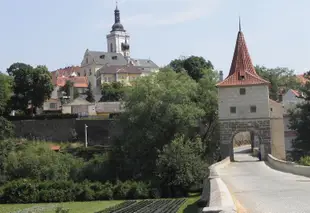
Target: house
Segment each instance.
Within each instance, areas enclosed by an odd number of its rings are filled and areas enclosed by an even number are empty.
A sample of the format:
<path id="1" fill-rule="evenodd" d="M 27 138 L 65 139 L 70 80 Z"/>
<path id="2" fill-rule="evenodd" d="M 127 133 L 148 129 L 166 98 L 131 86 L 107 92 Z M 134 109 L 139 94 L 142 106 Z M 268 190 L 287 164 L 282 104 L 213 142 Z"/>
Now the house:
<path id="1" fill-rule="evenodd" d="M 65 76 L 57 77 L 56 87 L 60 88 L 64 87 L 67 81 L 69 81 L 73 83 L 73 88 L 76 88 L 79 94 L 84 94 L 87 88 L 89 83 L 88 81 L 88 77 L 84 76 L 78 76 L 77 73 L 73 72 L 75 73 L 71 73 L 71 75 L 67 77 Z M 60 94 L 58 94 L 58 97 L 60 97 Z"/>
<path id="2" fill-rule="evenodd" d="M 95 104 L 87 101 L 83 98 L 80 97 L 73 100 L 73 101 L 67 104 L 63 104 L 62 107 L 62 113 L 65 114 L 78 114 L 81 116 L 96 115 Z"/>
<path id="3" fill-rule="evenodd" d="M 122 66 L 118 65 L 109 66 L 107 65 L 98 70 L 97 77 L 98 75 L 97 82 L 100 85 L 104 83 L 119 82 L 121 82 L 125 84 L 130 85 L 130 82 L 136 79 L 144 73 L 141 69 L 130 64 Z"/>
<path id="4" fill-rule="evenodd" d="M 123 104 L 120 102 L 97 102 L 95 108 L 97 116 L 98 115 L 102 116 L 106 118 L 109 118 L 111 114 L 117 114 L 123 112 L 124 110 Z"/>

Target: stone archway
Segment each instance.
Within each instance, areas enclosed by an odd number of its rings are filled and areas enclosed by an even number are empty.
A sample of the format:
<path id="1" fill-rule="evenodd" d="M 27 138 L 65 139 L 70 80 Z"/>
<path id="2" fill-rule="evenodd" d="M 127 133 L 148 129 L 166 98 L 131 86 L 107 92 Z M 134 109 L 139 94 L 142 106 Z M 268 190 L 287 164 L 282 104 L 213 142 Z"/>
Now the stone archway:
<path id="1" fill-rule="evenodd" d="M 259 137 L 260 144 L 263 145 L 262 156 L 262 160 L 266 160 L 269 153 L 271 153 L 271 125 L 269 119 L 259 119 L 255 120 L 246 119 L 242 120 L 220 120 L 220 150 L 222 159 L 227 158 L 225 157 L 230 157 L 232 161 L 234 160 L 233 149 L 233 139 L 236 134 L 240 132 L 244 132 L 248 131 L 251 132 Z M 253 149 L 253 145 L 250 147 Z"/>

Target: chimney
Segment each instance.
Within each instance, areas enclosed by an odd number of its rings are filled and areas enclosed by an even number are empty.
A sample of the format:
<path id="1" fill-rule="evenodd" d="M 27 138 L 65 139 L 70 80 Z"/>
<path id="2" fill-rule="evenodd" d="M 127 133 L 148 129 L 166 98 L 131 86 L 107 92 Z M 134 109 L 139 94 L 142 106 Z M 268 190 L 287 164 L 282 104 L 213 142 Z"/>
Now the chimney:
<path id="1" fill-rule="evenodd" d="M 223 71 L 219 71 L 219 80 L 220 82 L 223 81 Z"/>

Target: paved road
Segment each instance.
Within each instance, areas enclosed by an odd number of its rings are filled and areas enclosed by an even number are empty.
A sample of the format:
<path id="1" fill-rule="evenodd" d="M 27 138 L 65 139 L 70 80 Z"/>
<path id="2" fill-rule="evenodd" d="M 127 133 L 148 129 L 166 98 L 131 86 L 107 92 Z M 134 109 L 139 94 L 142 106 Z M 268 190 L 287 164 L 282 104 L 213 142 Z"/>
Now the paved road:
<path id="1" fill-rule="evenodd" d="M 249 213 L 310 213 L 310 178 L 294 175 L 273 170 L 264 163 L 246 153 L 244 148 L 239 148 L 237 152 L 235 149 L 235 159 L 237 162 L 232 163 L 228 166 L 220 170 L 219 173 L 233 195 L 246 210 Z"/>

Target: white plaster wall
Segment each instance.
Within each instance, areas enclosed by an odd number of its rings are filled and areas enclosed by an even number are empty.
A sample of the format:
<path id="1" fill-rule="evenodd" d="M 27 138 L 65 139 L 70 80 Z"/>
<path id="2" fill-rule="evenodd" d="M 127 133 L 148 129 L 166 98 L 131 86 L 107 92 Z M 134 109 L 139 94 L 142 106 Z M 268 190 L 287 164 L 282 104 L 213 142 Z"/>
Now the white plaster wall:
<path id="1" fill-rule="evenodd" d="M 266 118 L 270 116 L 269 101 L 269 91 L 267 86 L 263 85 L 264 86 L 256 86 L 234 87 L 221 87 L 218 89 L 219 97 L 219 119 L 227 119 L 258 118 Z M 250 113 L 250 105 L 256 105 L 256 113 Z M 230 111 L 230 107 L 235 105 L 236 109 L 236 113 L 231 115 Z M 246 95 L 240 95 L 240 88 L 246 88 Z"/>
<path id="2" fill-rule="evenodd" d="M 295 103 L 293 104 L 295 104 L 302 101 L 302 99 L 297 98 L 295 94 L 290 90 L 284 95 L 283 96 L 283 103 L 284 105 L 289 104 Z"/>
<path id="3" fill-rule="evenodd" d="M 91 115 L 96 115 L 97 113 L 96 114 L 95 104 L 92 104 L 88 106 L 88 114 Z"/>
<path id="4" fill-rule="evenodd" d="M 107 51 L 110 52 L 111 52 L 110 46 L 112 42 L 113 46 L 113 50 L 112 52 L 120 53 L 123 54 L 123 52 L 121 48 L 121 44 L 124 43 L 125 43 L 126 37 L 127 35 L 127 43 L 130 44 L 130 38 L 128 34 L 129 33 L 116 31 L 115 32 L 111 32 L 111 33 L 107 35 Z"/>
<path id="5" fill-rule="evenodd" d="M 62 113 L 65 114 L 71 114 L 71 106 L 69 106 L 63 105 L 62 108 Z"/>

